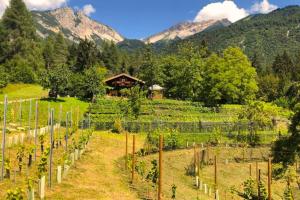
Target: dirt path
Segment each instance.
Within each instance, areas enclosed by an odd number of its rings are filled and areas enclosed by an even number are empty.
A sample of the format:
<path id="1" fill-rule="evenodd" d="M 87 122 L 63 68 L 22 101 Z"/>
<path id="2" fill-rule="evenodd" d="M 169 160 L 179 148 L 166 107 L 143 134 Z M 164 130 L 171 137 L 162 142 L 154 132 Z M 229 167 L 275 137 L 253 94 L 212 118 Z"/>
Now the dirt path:
<path id="1" fill-rule="evenodd" d="M 120 174 L 117 161 L 121 157 L 123 156 L 125 149 L 124 135 L 116 135 L 104 133 L 96 133 L 93 137 L 82 159 L 76 163 L 76 166 L 71 169 L 68 175 L 61 185 L 55 184 L 55 187 L 51 190 L 46 191 L 46 195 L 47 199 L 53 199 L 57 200 L 61 199 L 65 200 L 69 199 L 76 200 L 107 199 L 108 200 L 133 200 L 138 199 L 135 193 L 129 189 L 130 187 L 128 183 L 124 181 Z"/>

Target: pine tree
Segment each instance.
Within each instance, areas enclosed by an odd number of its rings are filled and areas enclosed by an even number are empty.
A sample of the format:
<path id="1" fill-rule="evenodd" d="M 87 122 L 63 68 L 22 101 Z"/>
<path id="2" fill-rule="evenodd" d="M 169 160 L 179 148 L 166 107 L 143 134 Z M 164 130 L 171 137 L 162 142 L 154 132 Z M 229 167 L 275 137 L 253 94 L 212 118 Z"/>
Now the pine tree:
<path id="1" fill-rule="evenodd" d="M 54 54 L 54 58 L 53 62 L 54 66 L 62 66 L 66 64 L 67 63 L 68 53 L 68 46 L 66 41 L 62 34 L 63 33 L 60 33 L 56 35 L 55 40 L 54 47 L 54 51 L 53 56 Z"/>
<path id="2" fill-rule="evenodd" d="M 289 187 L 291 186 L 287 186 L 284 192 L 284 196 L 283 199 L 286 200 L 294 200 L 291 188 Z"/>
<path id="3" fill-rule="evenodd" d="M 122 72 L 121 71 L 121 66 L 122 62 L 121 55 L 115 44 L 112 42 L 108 43 L 104 43 L 103 45 L 103 49 L 101 55 L 101 59 L 103 62 L 105 67 L 109 70 L 114 74 Z"/>
<path id="4" fill-rule="evenodd" d="M 77 72 L 83 72 L 85 68 L 86 69 L 92 67 L 98 63 L 99 62 L 98 58 L 98 54 L 99 52 L 95 43 L 94 42 L 87 39 L 83 40 L 81 40 L 78 46 L 77 51 L 76 62 L 73 68 L 74 71 Z"/>
<path id="5" fill-rule="evenodd" d="M 0 49 L 4 49 L 4 51 L 0 51 L 0 64 L 2 63 L 6 71 L 11 74 L 10 79 L 15 82 L 33 82 L 36 80 L 36 76 L 35 72 L 40 68 L 44 66 L 40 44 L 37 38 L 33 20 L 31 14 L 27 9 L 25 3 L 21 0 L 11 0 L 10 5 L 6 10 L 4 14 L 1 22 L 2 26 L 2 33 L 0 39 Z"/>
<path id="6" fill-rule="evenodd" d="M 148 46 L 144 49 L 143 54 L 143 58 L 144 58 L 143 62 L 141 66 L 140 73 L 141 71 L 141 77 L 146 83 L 149 87 L 155 84 L 161 84 L 162 82 L 162 71 L 158 63 L 155 62 L 155 58 L 154 57 L 153 52 L 150 46 Z"/>

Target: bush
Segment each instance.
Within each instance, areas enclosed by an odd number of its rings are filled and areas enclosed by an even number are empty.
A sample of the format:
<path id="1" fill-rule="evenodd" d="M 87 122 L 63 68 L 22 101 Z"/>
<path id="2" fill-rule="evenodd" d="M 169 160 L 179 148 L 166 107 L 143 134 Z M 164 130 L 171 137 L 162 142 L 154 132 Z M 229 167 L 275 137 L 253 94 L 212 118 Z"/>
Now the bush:
<path id="1" fill-rule="evenodd" d="M 254 180 L 252 180 L 251 178 L 247 180 L 243 183 L 244 189 L 243 195 L 244 199 L 250 200 L 254 199 L 256 192 L 255 188 L 255 184 Z"/>
<path id="2" fill-rule="evenodd" d="M 112 131 L 114 133 L 118 133 L 119 134 L 123 132 L 124 130 L 122 126 L 122 121 L 120 119 L 116 119 L 114 122 L 114 125 Z"/>

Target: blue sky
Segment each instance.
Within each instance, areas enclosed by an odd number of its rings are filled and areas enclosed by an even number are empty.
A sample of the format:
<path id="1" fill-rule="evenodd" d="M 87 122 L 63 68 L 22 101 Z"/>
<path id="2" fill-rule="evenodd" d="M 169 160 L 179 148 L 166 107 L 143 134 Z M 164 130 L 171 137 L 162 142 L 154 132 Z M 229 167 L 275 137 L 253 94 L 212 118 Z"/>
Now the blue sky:
<path id="1" fill-rule="evenodd" d="M 134 38 L 138 39 L 143 38 L 161 31 L 177 23 L 188 20 L 192 21 L 201 9 L 208 4 L 221 1 L 209 0 L 93 0 L 69 0 L 68 4 L 73 7 L 77 7 L 82 8 L 85 4 L 90 4 L 97 10 L 91 14 L 91 17 L 114 28 L 124 36 L 128 38 Z M 262 0 L 235 0 L 236 5 L 240 8 L 244 8 L 246 10 L 250 10 L 252 6 Z M 300 0 L 269 0 L 269 3 L 281 7 L 291 5 L 300 4 Z"/>
<path id="2" fill-rule="evenodd" d="M 29 9 L 34 10 L 49 10 L 61 7 L 68 6 L 83 10 L 94 19 L 110 26 L 115 29 L 125 37 L 133 39 L 141 39 L 161 31 L 180 22 L 187 21 L 203 21 L 213 19 L 222 19 L 226 18 L 234 22 L 250 14 L 257 13 L 267 13 L 279 7 L 283 7 L 289 5 L 300 5 L 300 0 L 233 0 L 229 1 L 221 0 L 23 0 Z M 9 4 L 9 0 L 0 0 L 0 19 L 5 9 Z"/>

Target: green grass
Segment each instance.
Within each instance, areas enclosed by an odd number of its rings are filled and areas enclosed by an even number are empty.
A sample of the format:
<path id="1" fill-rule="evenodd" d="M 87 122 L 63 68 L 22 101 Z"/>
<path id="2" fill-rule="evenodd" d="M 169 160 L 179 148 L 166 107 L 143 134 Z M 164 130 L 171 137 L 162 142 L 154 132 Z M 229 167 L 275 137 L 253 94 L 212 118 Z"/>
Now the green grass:
<path id="1" fill-rule="evenodd" d="M 190 122 L 209 121 L 234 121 L 238 118 L 238 113 L 241 109 L 241 106 L 233 106 L 228 108 L 226 107 L 220 109 L 220 112 L 215 112 L 213 109 L 205 107 L 200 103 L 188 101 L 165 100 L 144 100 L 142 103 L 141 114 L 138 120 L 142 122 L 160 121 L 177 122 Z M 113 98 L 109 99 L 99 99 L 96 103 L 92 105 L 91 110 L 93 114 L 93 118 L 97 121 L 107 121 L 105 122 L 113 121 L 120 116 L 120 108 L 124 107 L 122 100 L 117 98 Z M 135 119 L 128 119 L 133 121 Z"/>
<path id="2" fill-rule="evenodd" d="M 238 120 L 238 114 L 242 111 L 243 107 L 242 105 L 223 105 L 218 109 L 213 108 L 205 107 L 199 102 L 184 101 L 164 99 L 162 100 L 150 100 L 146 99 L 142 101 L 141 112 L 140 116 L 137 120 L 130 118 L 126 120 L 129 121 L 150 122 L 155 121 L 178 122 L 197 122 L 201 121 L 206 122 L 234 122 Z M 126 101 L 119 98 L 109 98 L 105 99 L 98 99 L 96 103 L 92 105 L 91 109 L 90 109 L 94 119 L 98 122 L 111 122 L 122 115 L 120 110 L 126 108 Z M 285 118 L 289 113 L 287 110 L 281 109 L 279 113 L 280 116 Z"/>
<path id="3" fill-rule="evenodd" d="M 66 113 L 72 111 L 72 119 L 73 123 L 77 123 L 77 121 L 82 119 L 84 112 L 85 114 L 90 103 L 82 101 L 75 98 L 60 98 L 55 101 L 50 100 L 46 99 L 38 100 L 38 115 L 39 113 L 38 120 L 40 127 L 47 126 L 48 118 L 48 106 L 54 109 L 54 118 L 55 122 L 59 122 L 60 109 L 60 105 L 62 105 L 62 113 L 61 120 L 64 122 L 66 118 Z M 8 105 L 7 122 L 8 124 L 12 123 L 20 126 L 27 127 L 29 123 L 29 118 L 30 102 L 26 102 L 18 103 L 12 103 Z M 36 100 L 32 101 L 31 128 L 33 128 L 35 124 L 35 106 Z M 0 108 L 1 113 L 3 113 L 3 104 Z M 20 112 L 22 107 L 22 118 Z M 1 115 L 1 119 L 3 118 Z"/>
<path id="4" fill-rule="evenodd" d="M 4 96 L 7 95 L 9 101 L 14 100 L 25 99 L 32 98 L 36 98 L 47 97 L 48 93 L 48 90 L 44 90 L 40 85 L 26 84 L 8 84 L 8 86 L 2 89 L 0 96 L 0 101 L 4 101 Z"/>

